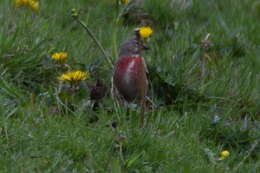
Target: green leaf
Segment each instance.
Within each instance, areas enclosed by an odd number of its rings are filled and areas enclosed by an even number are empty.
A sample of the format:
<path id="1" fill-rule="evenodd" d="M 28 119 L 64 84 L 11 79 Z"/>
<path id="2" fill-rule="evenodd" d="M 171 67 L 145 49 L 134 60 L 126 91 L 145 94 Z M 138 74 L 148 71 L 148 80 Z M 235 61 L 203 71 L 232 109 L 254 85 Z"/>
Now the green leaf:
<path id="1" fill-rule="evenodd" d="M 127 161 L 126 166 L 128 168 L 129 168 L 141 157 L 144 153 L 144 151 L 142 151 L 142 152 L 134 156 L 130 159 Z"/>

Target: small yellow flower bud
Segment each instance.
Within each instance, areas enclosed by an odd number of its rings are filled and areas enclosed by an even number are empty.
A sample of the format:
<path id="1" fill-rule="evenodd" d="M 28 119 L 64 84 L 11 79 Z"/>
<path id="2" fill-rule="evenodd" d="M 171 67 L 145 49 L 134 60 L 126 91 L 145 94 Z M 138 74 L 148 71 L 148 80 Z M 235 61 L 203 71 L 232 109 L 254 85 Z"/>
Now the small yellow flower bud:
<path id="1" fill-rule="evenodd" d="M 75 18 L 79 16 L 78 11 L 76 8 L 72 8 L 71 11 L 71 16 Z"/>
<path id="2" fill-rule="evenodd" d="M 220 152 L 220 160 L 223 160 L 227 158 L 227 156 L 228 158 L 230 154 L 228 150 L 223 150 L 225 151 Z"/>

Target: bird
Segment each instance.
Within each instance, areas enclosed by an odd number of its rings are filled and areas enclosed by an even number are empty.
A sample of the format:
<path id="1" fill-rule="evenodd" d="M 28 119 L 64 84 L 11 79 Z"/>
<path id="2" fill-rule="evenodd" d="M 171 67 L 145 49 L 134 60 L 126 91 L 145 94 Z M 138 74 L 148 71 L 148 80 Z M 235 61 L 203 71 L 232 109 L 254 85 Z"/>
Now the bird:
<path id="1" fill-rule="evenodd" d="M 87 85 L 90 91 L 90 101 L 94 103 L 93 104 L 92 109 L 96 111 L 99 106 L 99 104 L 104 97 L 105 97 L 107 93 L 107 89 L 108 89 L 106 85 L 104 84 L 103 83 L 100 79 L 97 79 L 96 82 L 96 84 L 94 85 L 89 84 Z"/>
<path id="2" fill-rule="evenodd" d="M 114 68 L 113 81 L 113 85 L 116 91 L 123 100 L 127 103 L 131 103 L 135 102 L 141 107 L 140 118 L 140 122 L 142 127 L 144 124 L 145 102 L 145 98 L 148 89 L 147 70 L 146 66 L 145 61 L 142 55 L 144 51 L 150 49 L 145 43 L 140 34 L 139 29 L 135 29 L 134 36 L 124 42 L 121 46 L 119 52 L 119 57 L 116 61 Z"/>

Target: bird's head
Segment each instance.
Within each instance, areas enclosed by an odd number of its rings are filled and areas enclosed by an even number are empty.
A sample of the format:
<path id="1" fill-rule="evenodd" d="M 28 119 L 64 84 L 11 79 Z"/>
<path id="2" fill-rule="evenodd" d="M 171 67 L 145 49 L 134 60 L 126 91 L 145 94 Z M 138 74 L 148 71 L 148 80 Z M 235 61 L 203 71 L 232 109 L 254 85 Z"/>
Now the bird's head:
<path id="1" fill-rule="evenodd" d="M 123 43 L 120 48 L 119 57 L 125 57 L 138 55 L 136 56 L 142 56 L 143 51 L 148 50 L 149 50 L 149 48 L 147 44 L 145 44 L 144 40 L 140 37 L 139 30 L 138 28 L 134 30 L 134 35 L 133 37 L 129 39 L 124 42 Z"/>

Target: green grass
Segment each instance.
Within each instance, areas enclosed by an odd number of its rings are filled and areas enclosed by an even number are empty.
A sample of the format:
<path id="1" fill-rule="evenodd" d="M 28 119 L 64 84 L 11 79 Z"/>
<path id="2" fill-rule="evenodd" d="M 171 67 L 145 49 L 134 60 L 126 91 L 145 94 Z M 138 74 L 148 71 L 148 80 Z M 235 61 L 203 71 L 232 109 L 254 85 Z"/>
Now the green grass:
<path id="1" fill-rule="evenodd" d="M 93 111 L 85 104 L 89 98 L 89 91 L 85 84 L 93 84 L 97 77 L 110 87 L 110 81 L 112 70 L 105 60 L 102 53 L 80 25 L 75 22 L 70 15 L 70 9 L 75 8 L 80 9 L 80 18 L 90 27 L 109 55 L 116 60 L 121 42 L 131 36 L 133 30 L 137 25 L 135 15 L 126 21 L 118 12 L 114 0 L 63 1 L 45 0 L 40 2 L 40 12 L 36 14 L 28 8 L 15 9 L 10 0 L 0 0 L 0 9 L 0 79 L 0 172 L 111 172 L 115 173 L 126 172 L 158 172 L 162 173 L 185 172 L 260 172 L 260 75 L 259 71 L 260 65 L 259 55 L 260 45 L 259 0 L 221 0 L 217 1 L 209 0 L 194 1 L 190 4 L 180 4 L 170 0 L 145 0 L 142 8 L 155 31 L 149 43 L 151 50 L 144 55 L 150 71 L 151 83 L 149 94 L 152 100 L 161 107 L 146 114 L 147 123 L 145 128 L 140 128 L 138 111 L 127 112 L 125 108 L 116 106 L 109 96 L 104 99 L 100 109 Z M 92 78 L 83 83 L 79 92 L 72 94 L 67 91 L 58 94 L 59 83 L 56 78 L 62 73 L 50 59 L 51 54 L 58 51 L 65 51 L 69 53 L 68 64 L 75 69 L 90 71 Z M 210 58 L 203 58 L 205 53 L 201 46 L 201 42 L 209 32 L 212 45 L 206 52 Z M 218 161 L 218 153 L 224 150 L 229 150 L 231 154 L 226 160 Z M 217 124 L 211 123 L 215 116 L 221 117 Z M 117 128 L 111 127 L 113 122 L 117 122 Z M 170 93 L 170 103 L 166 94 Z M 202 74 L 202 63 L 204 63 L 204 71 Z"/>

